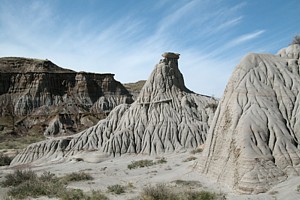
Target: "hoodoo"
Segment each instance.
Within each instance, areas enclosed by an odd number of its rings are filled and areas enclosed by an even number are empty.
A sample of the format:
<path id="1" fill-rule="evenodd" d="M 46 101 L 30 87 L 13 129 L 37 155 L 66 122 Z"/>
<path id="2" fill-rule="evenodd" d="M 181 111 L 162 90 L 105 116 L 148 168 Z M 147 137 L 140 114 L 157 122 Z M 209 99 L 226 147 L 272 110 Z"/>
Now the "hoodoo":
<path id="1" fill-rule="evenodd" d="M 179 54 L 172 53 L 168 52 L 163 55 L 164 59 L 161 59 L 144 85 L 135 102 L 131 104 L 122 104 L 113 109 L 107 118 L 101 121 L 96 125 L 74 136 L 51 139 L 30 145 L 12 160 L 12 165 L 32 162 L 38 160 L 42 162 L 46 160 L 59 159 L 69 159 L 73 157 L 77 157 L 85 152 L 102 152 L 101 156 L 105 155 L 115 156 L 128 153 L 158 154 L 168 152 L 173 152 L 188 148 L 194 148 L 204 143 L 211 120 L 218 102 L 214 98 L 193 93 L 185 87 L 183 77 L 178 67 Z M 85 160 L 85 157 L 80 158 Z"/>
<path id="2" fill-rule="evenodd" d="M 256 54 L 250 54 L 245 57 L 236 68 L 228 83 L 213 120 L 203 154 L 204 161 L 201 167 L 202 172 L 222 183 L 230 186 L 240 193 L 258 193 L 267 191 L 270 187 L 286 179 L 288 176 L 299 175 L 300 169 L 300 119 L 300 88 L 299 57 L 300 49 L 298 44 L 294 44 L 280 51 L 278 55 Z"/>

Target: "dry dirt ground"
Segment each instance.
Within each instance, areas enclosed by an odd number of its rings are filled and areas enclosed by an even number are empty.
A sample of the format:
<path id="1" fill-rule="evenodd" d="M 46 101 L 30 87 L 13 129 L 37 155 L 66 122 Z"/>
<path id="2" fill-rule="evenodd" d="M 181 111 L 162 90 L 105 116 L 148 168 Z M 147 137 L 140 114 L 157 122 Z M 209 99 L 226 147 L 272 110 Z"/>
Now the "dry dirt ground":
<path id="1" fill-rule="evenodd" d="M 0 167 L 0 181 L 4 180 L 4 176 L 9 173 L 13 172 L 16 168 L 21 169 L 30 169 L 41 175 L 45 171 L 52 172 L 58 176 L 62 176 L 69 173 L 83 171 L 90 174 L 95 180 L 87 181 L 75 182 L 68 185 L 69 188 L 83 189 L 83 191 L 100 190 L 104 192 L 110 199 L 136 199 L 144 187 L 161 183 L 165 184 L 176 190 L 183 188 L 187 190 L 204 190 L 214 192 L 224 199 L 264 200 L 283 199 L 300 199 L 300 192 L 297 191 L 297 186 L 300 185 L 300 177 L 294 177 L 274 187 L 267 193 L 256 195 L 240 195 L 234 194 L 231 190 L 212 181 L 205 177 L 199 172 L 198 159 L 192 160 L 191 157 L 199 157 L 200 153 L 194 154 L 187 152 L 177 152 L 179 153 L 167 154 L 160 156 L 132 155 L 126 155 L 115 158 L 109 158 L 98 163 L 91 163 L 80 161 L 71 161 L 58 163 L 36 164 L 14 167 Z M 148 159 L 149 160 L 157 161 L 165 157 L 166 163 L 158 164 L 144 168 L 128 169 L 128 165 L 135 161 Z M 118 184 L 126 187 L 126 192 L 120 195 L 112 194 L 107 191 L 107 186 Z M 176 180 L 184 180 L 192 184 L 183 185 L 175 184 Z M 6 188 L 0 188 L 0 199 L 3 199 L 7 190 Z M 50 199 L 46 197 L 41 197 L 37 199 Z M 192 161 L 185 161 L 189 159 Z"/>

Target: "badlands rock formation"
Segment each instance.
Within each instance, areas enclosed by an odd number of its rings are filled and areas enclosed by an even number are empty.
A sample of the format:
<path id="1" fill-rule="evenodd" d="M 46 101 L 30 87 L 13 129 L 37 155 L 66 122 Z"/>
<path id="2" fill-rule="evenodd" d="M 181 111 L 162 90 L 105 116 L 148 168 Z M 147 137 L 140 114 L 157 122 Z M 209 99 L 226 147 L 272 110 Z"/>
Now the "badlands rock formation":
<path id="1" fill-rule="evenodd" d="M 13 115 L 18 117 L 20 121 L 14 126 L 19 126 L 28 129 L 37 124 L 47 124 L 51 121 L 50 125 L 59 124 L 52 127 L 49 127 L 45 133 L 47 136 L 59 134 L 63 131 L 71 133 L 86 128 L 85 124 L 79 121 L 84 117 L 92 114 L 88 122 L 91 122 L 100 115 L 111 110 L 116 106 L 123 103 L 132 103 L 132 97 L 122 84 L 116 81 L 113 74 L 98 74 L 82 72 L 77 72 L 59 67 L 48 60 L 29 59 L 25 58 L 7 57 L 5 58 L 0 58 L 0 116 L 5 117 Z M 52 122 L 54 119 L 56 123 Z"/>
<path id="2" fill-rule="evenodd" d="M 169 53 L 165 53 L 162 60 L 157 65 L 142 89 L 136 101 L 132 105 L 126 104 L 120 105 L 113 109 L 107 118 L 101 121 L 96 125 L 78 134 L 71 137 L 64 137 L 52 139 L 33 144 L 25 149 L 12 161 L 12 165 L 27 163 L 37 160 L 41 161 L 46 160 L 79 157 L 82 152 L 102 152 L 102 155 L 106 155 L 115 156 L 127 153 L 159 154 L 166 152 L 172 152 L 188 148 L 194 148 L 204 143 L 210 122 L 214 114 L 215 108 L 218 102 L 213 98 L 193 93 L 185 87 L 183 77 L 178 68 L 178 62 L 179 54 Z M 79 159 L 88 160 L 91 156 L 84 156 Z"/>
<path id="3" fill-rule="evenodd" d="M 270 187 L 286 179 L 288 176 L 299 175 L 300 169 L 300 74 L 299 58 L 300 45 L 292 45 L 280 51 L 278 55 L 256 54 L 250 54 L 246 56 L 236 68 L 227 86 L 223 97 L 221 100 L 210 129 L 208 138 L 206 142 L 203 157 L 205 161 L 201 167 L 202 171 L 219 182 L 223 183 L 242 193 L 258 193 L 267 191 Z"/>

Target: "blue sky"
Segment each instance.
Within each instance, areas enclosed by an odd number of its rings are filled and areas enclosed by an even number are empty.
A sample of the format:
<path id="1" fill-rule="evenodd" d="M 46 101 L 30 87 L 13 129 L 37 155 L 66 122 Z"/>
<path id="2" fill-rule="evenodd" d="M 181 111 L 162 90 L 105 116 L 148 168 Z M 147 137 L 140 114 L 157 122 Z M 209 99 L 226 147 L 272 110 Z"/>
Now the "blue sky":
<path id="1" fill-rule="evenodd" d="M 276 54 L 279 49 L 287 46 L 295 35 L 300 33 L 300 4 L 298 0 L 250 0 L 246 1 L 230 0 L 91 0 L 41 0 L 37 1 L 27 0 L 0 0 L 0 57 L 9 56 L 15 56 L 48 59 L 60 66 L 78 71 L 83 71 L 101 73 L 114 73 L 116 79 L 124 83 L 147 79 L 154 67 L 158 63 L 162 53 L 168 51 L 180 53 L 179 67 L 184 76 L 186 85 L 190 89 L 198 93 L 221 97 L 228 80 L 234 68 L 247 53 L 251 52 Z"/>

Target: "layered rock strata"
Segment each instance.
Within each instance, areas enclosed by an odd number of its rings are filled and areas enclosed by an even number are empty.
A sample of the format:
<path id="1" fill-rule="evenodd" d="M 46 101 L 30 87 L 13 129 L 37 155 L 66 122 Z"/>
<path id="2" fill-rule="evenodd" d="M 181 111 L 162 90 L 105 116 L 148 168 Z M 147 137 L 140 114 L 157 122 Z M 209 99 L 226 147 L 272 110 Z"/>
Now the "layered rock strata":
<path id="1" fill-rule="evenodd" d="M 80 153 L 94 151 L 101 152 L 105 155 L 115 156 L 128 153 L 141 154 L 158 154 L 177 151 L 189 148 L 195 148 L 204 143 L 209 126 L 211 120 L 218 102 L 214 98 L 193 93 L 185 87 L 183 77 L 178 68 L 178 62 L 179 54 L 169 53 L 165 53 L 162 60 L 157 65 L 142 89 L 135 102 L 131 105 L 127 104 L 120 105 L 113 109 L 107 118 L 101 121 L 96 125 L 74 136 L 52 139 L 33 144 L 26 148 L 12 161 L 12 165 L 32 162 L 36 160 L 67 159 L 78 156 Z"/>
<path id="2" fill-rule="evenodd" d="M 48 116 L 57 117 L 62 114 L 68 114 L 75 123 L 78 113 L 92 114 L 95 117 L 102 113 L 108 112 L 118 105 L 124 103 L 132 103 L 131 95 L 121 83 L 115 80 L 113 74 L 100 74 L 81 72 L 77 72 L 59 67 L 48 60 L 42 60 L 10 57 L 8 58 L 0 58 L 0 115 L 5 116 L 13 115 L 22 118 L 27 117 L 27 128 L 30 128 L 33 124 L 28 123 L 38 116 L 40 121 L 47 123 L 53 119 Z M 74 123 L 73 129 L 82 130 L 77 128 L 78 126 Z M 51 131 L 58 134 L 61 131 Z M 69 122 L 66 126 L 70 126 Z"/>
<path id="3" fill-rule="evenodd" d="M 280 51 L 278 55 L 256 54 L 250 54 L 245 57 L 235 69 L 232 76 L 229 81 L 212 123 L 208 138 L 205 145 L 203 156 L 204 163 L 201 167 L 201 171 L 217 181 L 227 185 L 242 193 L 257 193 L 264 192 L 274 185 L 286 179 L 288 176 L 299 175 L 300 169 L 300 98 L 299 45 L 293 45 Z"/>

